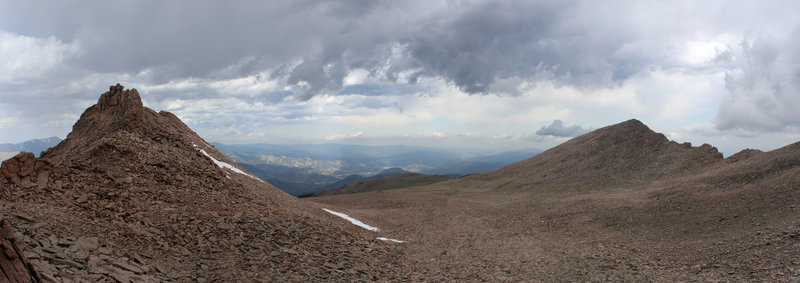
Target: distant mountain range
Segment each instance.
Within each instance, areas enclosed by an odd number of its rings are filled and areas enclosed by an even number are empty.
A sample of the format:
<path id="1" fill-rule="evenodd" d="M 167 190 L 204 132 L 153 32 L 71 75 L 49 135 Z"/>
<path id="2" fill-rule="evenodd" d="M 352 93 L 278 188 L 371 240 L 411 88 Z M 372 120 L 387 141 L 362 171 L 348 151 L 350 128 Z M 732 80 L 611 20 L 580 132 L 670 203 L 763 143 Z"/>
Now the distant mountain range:
<path id="1" fill-rule="evenodd" d="M 14 144 L 8 143 L 0 144 L 0 152 L 15 152 L 24 151 L 31 152 L 38 156 L 41 152 L 47 150 L 47 149 L 56 145 L 63 140 L 55 136 L 41 139 L 34 139 Z"/>
<path id="2" fill-rule="evenodd" d="M 295 196 L 333 189 L 362 179 L 408 172 L 459 177 L 472 174 L 489 172 L 521 160 L 526 159 L 542 151 L 535 149 L 522 149 L 486 155 L 460 153 L 455 151 L 423 147 L 399 145 L 387 146 L 346 145 L 342 144 L 310 144 L 288 145 L 262 144 L 230 145 L 214 143 L 215 148 L 237 162 L 248 170 L 281 189 Z M 397 168 L 389 171 L 383 171 L 388 168 Z"/>

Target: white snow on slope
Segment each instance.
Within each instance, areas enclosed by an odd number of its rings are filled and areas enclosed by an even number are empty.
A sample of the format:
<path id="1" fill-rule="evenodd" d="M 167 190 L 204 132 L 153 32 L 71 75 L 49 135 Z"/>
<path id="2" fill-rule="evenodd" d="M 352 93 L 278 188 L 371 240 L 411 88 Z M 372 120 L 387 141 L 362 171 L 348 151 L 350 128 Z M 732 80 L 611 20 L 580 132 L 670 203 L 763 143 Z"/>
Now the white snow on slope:
<path id="1" fill-rule="evenodd" d="M 358 226 L 372 231 L 377 231 L 380 230 L 376 227 L 368 225 L 346 214 L 334 211 L 326 208 L 321 208 L 327 212 L 335 215 L 345 219 Z M 384 241 L 389 241 L 397 243 L 403 243 L 406 241 L 391 238 L 383 237 L 376 237 L 376 239 Z"/>
<path id="2" fill-rule="evenodd" d="M 195 144 L 191 144 L 196 148 L 203 154 L 212 160 L 215 164 L 221 168 L 227 168 L 234 172 L 244 175 L 262 182 L 264 182 L 264 181 L 241 170 L 225 162 L 220 161 L 216 159 L 209 154 L 204 150 L 200 148 Z M 229 175 L 228 178 L 230 178 Z"/>
<path id="3" fill-rule="evenodd" d="M 384 237 L 377 237 L 378 240 L 386 241 L 390 241 L 398 243 L 403 243 L 406 241 L 395 239 Z"/>
<path id="4" fill-rule="evenodd" d="M 376 227 L 368 225 L 354 218 L 353 218 L 346 214 L 323 208 L 325 211 L 345 219 L 356 225 L 369 230 L 373 231 L 377 231 L 380 230 Z"/>

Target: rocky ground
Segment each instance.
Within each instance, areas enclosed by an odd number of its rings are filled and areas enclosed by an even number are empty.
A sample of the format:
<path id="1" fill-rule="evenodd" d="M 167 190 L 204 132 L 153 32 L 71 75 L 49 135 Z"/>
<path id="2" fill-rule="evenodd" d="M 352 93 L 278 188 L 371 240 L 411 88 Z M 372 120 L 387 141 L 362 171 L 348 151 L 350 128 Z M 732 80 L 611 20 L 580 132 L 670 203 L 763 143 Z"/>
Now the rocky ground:
<path id="1" fill-rule="evenodd" d="M 793 282 L 800 277 L 800 143 L 767 153 L 749 150 L 723 160 L 711 146 L 694 147 L 672 143 L 635 121 L 629 121 L 578 138 L 533 158 L 491 173 L 425 186 L 386 191 L 312 198 L 308 200 L 339 209 L 407 241 L 405 258 L 412 271 L 408 278 L 421 281 L 602 281 L 715 282 L 744 281 Z"/>

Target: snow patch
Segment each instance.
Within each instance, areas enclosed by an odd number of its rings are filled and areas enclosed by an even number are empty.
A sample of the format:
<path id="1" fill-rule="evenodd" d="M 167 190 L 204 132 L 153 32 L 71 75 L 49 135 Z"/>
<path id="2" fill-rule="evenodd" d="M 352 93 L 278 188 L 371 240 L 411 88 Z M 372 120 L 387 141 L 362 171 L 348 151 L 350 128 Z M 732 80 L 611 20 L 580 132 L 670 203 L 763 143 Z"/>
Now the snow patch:
<path id="1" fill-rule="evenodd" d="M 406 241 L 395 239 L 384 237 L 377 237 L 378 240 L 386 241 L 390 241 L 398 243 L 403 243 Z"/>
<path id="2" fill-rule="evenodd" d="M 237 173 L 244 175 L 259 181 L 264 182 L 264 181 L 241 170 L 228 163 L 220 161 L 216 159 L 209 154 L 203 149 L 198 147 L 195 143 L 191 144 L 196 148 L 203 154 L 207 157 L 211 159 L 215 164 L 221 168 L 225 168 L 229 169 L 234 172 Z M 229 179 L 230 177 L 226 175 Z"/>
<path id="3" fill-rule="evenodd" d="M 371 226 L 360 221 L 346 214 L 334 211 L 326 208 L 321 208 L 327 212 L 345 219 L 358 226 L 372 231 L 379 231 L 378 227 Z M 376 237 L 376 239 L 384 241 L 389 241 L 397 243 L 403 243 L 406 241 L 391 238 L 383 237 Z"/>
<path id="4" fill-rule="evenodd" d="M 322 209 L 329 213 L 330 213 L 345 219 L 358 226 L 372 231 L 377 231 L 380 230 L 376 227 L 368 225 L 362 222 L 361 221 L 351 217 L 349 215 L 324 208 Z"/>

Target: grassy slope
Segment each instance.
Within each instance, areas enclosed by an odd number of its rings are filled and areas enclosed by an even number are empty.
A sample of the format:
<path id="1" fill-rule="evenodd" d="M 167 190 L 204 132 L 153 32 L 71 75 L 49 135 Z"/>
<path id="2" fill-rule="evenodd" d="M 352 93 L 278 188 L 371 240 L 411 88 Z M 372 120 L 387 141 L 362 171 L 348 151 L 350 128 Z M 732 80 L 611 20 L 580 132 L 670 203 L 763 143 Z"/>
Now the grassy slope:
<path id="1" fill-rule="evenodd" d="M 452 179 L 450 177 L 442 175 L 427 175 L 415 173 L 403 173 L 384 177 L 362 180 L 342 186 L 338 188 L 313 194 L 316 196 L 321 196 L 341 194 L 349 194 L 365 192 L 386 190 L 432 184 Z"/>

